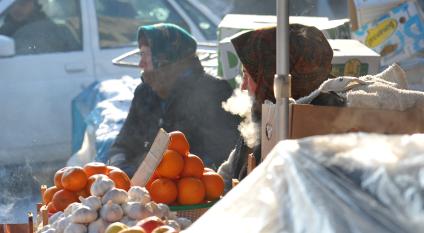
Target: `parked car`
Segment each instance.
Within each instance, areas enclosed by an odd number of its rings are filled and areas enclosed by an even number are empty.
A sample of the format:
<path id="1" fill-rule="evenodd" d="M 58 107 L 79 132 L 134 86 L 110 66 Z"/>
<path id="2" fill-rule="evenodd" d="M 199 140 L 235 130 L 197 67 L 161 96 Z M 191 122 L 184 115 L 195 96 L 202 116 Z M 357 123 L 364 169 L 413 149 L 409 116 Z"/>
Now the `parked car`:
<path id="1" fill-rule="evenodd" d="M 3 165 L 21 163 L 25 161 L 33 162 L 63 161 L 71 155 L 71 100 L 87 86 L 95 81 L 120 78 L 124 74 L 136 77 L 140 74 L 138 69 L 114 66 L 111 61 L 119 55 L 136 48 L 136 31 L 138 26 L 162 22 L 169 22 L 177 24 L 191 32 L 201 42 L 216 42 L 216 30 L 219 19 L 202 4 L 193 0 L 51 0 L 34 0 L 42 9 L 58 30 L 41 26 L 32 28 L 35 23 L 31 22 L 15 34 L 16 38 L 0 35 L 0 107 L 1 111 L 0 130 L 0 159 Z M 1 0 L 0 5 L 0 27 L 6 23 L 8 14 L 14 4 L 22 4 L 23 0 Z M 60 41 L 71 39 L 74 45 L 57 49 L 39 45 L 44 41 L 53 46 L 57 40 L 52 39 L 55 33 L 60 34 Z M 22 41 L 27 42 L 22 46 Z"/>

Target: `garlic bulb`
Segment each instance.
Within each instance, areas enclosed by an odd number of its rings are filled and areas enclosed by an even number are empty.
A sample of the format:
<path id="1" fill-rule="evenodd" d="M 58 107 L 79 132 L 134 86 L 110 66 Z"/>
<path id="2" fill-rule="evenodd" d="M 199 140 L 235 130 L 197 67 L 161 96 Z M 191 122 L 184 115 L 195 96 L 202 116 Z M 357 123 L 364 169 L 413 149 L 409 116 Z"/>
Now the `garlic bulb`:
<path id="1" fill-rule="evenodd" d="M 90 207 L 91 209 L 96 211 L 101 208 L 102 204 L 100 198 L 96 197 L 97 196 L 92 196 L 85 198 L 81 196 L 80 195 L 79 199 L 83 205 Z"/>
<path id="2" fill-rule="evenodd" d="M 64 212 L 60 211 L 57 212 L 51 216 L 48 220 L 48 224 L 52 224 L 58 220 L 59 219 L 63 217 L 64 217 Z"/>
<path id="3" fill-rule="evenodd" d="M 119 221 L 122 223 L 128 226 L 129 227 L 135 226 L 138 221 L 139 220 L 135 220 L 127 216 L 125 216 Z"/>
<path id="4" fill-rule="evenodd" d="M 102 198 L 102 203 L 104 204 L 108 202 L 110 200 L 115 203 L 118 204 L 126 203 L 128 200 L 128 194 L 125 190 L 116 188 L 113 188 L 106 192 Z"/>
<path id="5" fill-rule="evenodd" d="M 108 223 L 101 218 L 100 218 L 93 222 L 88 225 L 88 233 L 104 233 L 108 225 Z"/>
<path id="6" fill-rule="evenodd" d="M 137 202 L 141 202 L 142 204 L 146 204 L 151 201 L 151 198 L 149 193 L 146 188 L 138 186 L 132 186 L 128 192 L 129 197 L 129 201 Z"/>
<path id="7" fill-rule="evenodd" d="M 157 204 L 155 202 L 151 201 L 152 202 L 147 203 L 145 206 L 150 213 L 155 216 L 159 216 L 161 214 Z"/>
<path id="8" fill-rule="evenodd" d="M 80 208 L 78 207 L 82 205 L 82 204 L 78 202 L 74 202 L 70 204 L 69 204 L 65 210 L 64 211 L 64 215 L 67 217 L 71 215 L 72 215 L 73 211 L 77 208 Z"/>
<path id="9" fill-rule="evenodd" d="M 54 223 L 53 223 L 52 227 L 55 228 L 57 233 L 63 233 L 65 229 L 71 222 L 71 216 L 67 216 L 69 217 L 63 217 L 59 219 Z"/>
<path id="10" fill-rule="evenodd" d="M 100 197 L 104 195 L 106 192 L 115 187 L 115 185 L 113 181 L 108 177 L 106 175 L 98 174 L 90 189 L 90 192 L 92 195 Z"/>
<path id="11" fill-rule="evenodd" d="M 152 216 L 152 214 L 142 203 L 138 202 L 128 202 L 127 204 L 123 205 L 124 213 L 129 217 L 135 220 L 139 220 Z"/>
<path id="12" fill-rule="evenodd" d="M 118 221 L 123 217 L 123 210 L 120 205 L 113 203 L 110 199 L 100 210 L 100 214 L 103 219 L 109 222 L 113 222 Z"/>
<path id="13" fill-rule="evenodd" d="M 71 218 L 73 223 L 83 224 L 87 224 L 92 222 L 96 220 L 98 216 L 97 211 L 90 208 L 90 207 L 83 205 L 81 205 L 81 206 L 73 211 Z"/>
<path id="14" fill-rule="evenodd" d="M 186 218 L 180 217 L 176 219 L 177 222 L 180 226 L 182 230 L 186 229 L 192 224 L 191 220 L 190 220 Z"/>
<path id="15" fill-rule="evenodd" d="M 165 224 L 172 227 L 178 231 L 179 233 L 181 230 L 181 229 L 180 225 L 177 221 L 173 220 L 167 220 L 166 219 Z"/>
<path id="16" fill-rule="evenodd" d="M 168 218 L 168 217 L 170 214 L 170 210 L 168 206 L 168 205 L 162 203 L 158 203 L 157 205 L 158 209 L 158 213 L 160 214 L 156 215 L 157 216 L 160 218 Z"/>
<path id="17" fill-rule="evenodd" d="M 86 226 L 82 224 L 71 223 L 65 228 L 64 233 L 87 233 L 87 228 Z"/>

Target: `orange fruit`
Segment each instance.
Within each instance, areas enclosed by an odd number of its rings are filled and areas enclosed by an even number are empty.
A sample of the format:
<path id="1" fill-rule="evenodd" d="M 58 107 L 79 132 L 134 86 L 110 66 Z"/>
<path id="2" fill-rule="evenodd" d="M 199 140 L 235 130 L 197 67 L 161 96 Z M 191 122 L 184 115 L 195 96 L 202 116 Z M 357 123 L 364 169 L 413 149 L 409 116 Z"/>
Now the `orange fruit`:
<path id="1" fill-rule="evenodd" d="M 178 189 L 178 202 L 183 205 L 187 205 L 198 204 L 200 203 L 204 200 L 206 191 L 205 192 L 205 187 L 203 183 L 200 179 L 192 177 L 186 177 L 179 180 L 177 185 Z"/>
<path id="2" fill-rule="evenodd" d="M 206 167 L 205 166 L 203 173 L 210 172 L 215 172 L 213 169 Z"/>
<path id="3" fill-rule="evenodd" d="M 173 202 L 177 199 L 178 192 L 176 184 L 171 179 L 163 178 L 158 178 L 152 182 L 149 192 L 153 201 L 160 203 L 169 204 Z"/>
<path id="4" fill-rule="evenodd" d="M 86 198 L 90 196 L 90 192 L 88 191 L 84 188 L 79 191 L 75 192 L 77 196 L 78 197 L 82 196 L 82 197 Z"/>
<path id="5" fill-rule="evenodd" d="M 211 201 L 219 199 L 224 192 L 224 186 L 225 186 L 223 178 L 217 173 L 215 172 L 206 172 L 201 179 L 205 187 L 206 195 L 206 199 Z"/>
<path id="6" fill-rule="evenodd" d="M 184 134 L 180 131 L 174 131 L 169 133 L 170 139 L 168 146 L 168 149 L 173 150 L 184 156 L 189 154 L 190 148 L 188 141 Z"/>
<path id="7" fill-rule="evenodd" d="M 55 187 L 57 186 L 53 186 L 48 188 L 47 188 L 44 193 L 43 198 L 44 203 L 47 204 L 50 202 L 51 202 L 53 195 L 58 191 L 62 189 Z"/>
<path id="8" fill-rule="evenodd" d="M 88 179 L 82 167 L 74 166 L 76 167 L 68 167 L 64 172 L 62 176 L 61 181 L 62 184 L 64 189 L 66 189 L 70 191 L 79 191 L 84 188 L 85 188 Z"/>
<path id="9" fill-rule="evenodd" d="M 151 185 L 153 182 L 154 181 L 158 178 L 159 178 L 159 176 L 156 171 L 155 171 L 151 177 L 149 179 L 145 186 L 147 190 L 150 190 Z"/>
<path id="10" fill-rule="evenodd" d="M 184 157 L 184 167 L 182 173 L 181 171 L 181 176 L 184 177 L 194 177 L 201 178 L 203 174 L 204 169 L 204 165 L 202 160 L 197 156 L 193 154 L 190 154 L 186 157 Z"/>
<path id="11" fill-rule="evenodd" d="M 54 206 L 57 211 L 62 211 L 70 204 L 74 202 L 78 202 L 78 198 L 76 194 L 74 192 L 64 189 L 57 191 L 53 196 L 51 203 L 53 203 Z"/>
<path id="12" fill-rule="evenodd" d="M 83 168 L 84 172 L 86 173 L 87 177 L 89 177 L 95 174 L 107 174 L 108 170 L 106 165 L 104 163 L 98 162 L 91 162 L 86 164 L 85 164 Z"/>
<path id="13" fill-rule="evenodd" d="M 122 171 L 120 168 L 113 166 L 108 165 L 106 168 L 107 172 L 106 170 L 106 175 L 110 172 L 116 170 Z"/>
<path id="14" fill-rule="evenodd" d="M 107 175 L 110 179 L 114 181 L 115 185 L 115 187 L 127 191 L 129 190 L 131 186 L 131 182 L 127 174 L 123 171 L 119 169 L 112 169 Z"/>
<path id="15" fill-rule="evenodd" d="M 170 178 L 171 179 L 175 179 L 179 176 L 182 171 L 184 167 L 184 160 L 182 156 L 177 152 L 172 150 L 166 150 L 163 155 L 163 157 L 161 161 L 156 169 L 156 171 L 160 177 Z"/>
<path id="16" fill-rule="evenodd" d="M 63 188 L 63 186 L 61 182 L 61 179 L 64 172 L 68 167 L 64 167 L 62 168 L 57 171 L 56 172 L 54 176 L 54 182 L 55 186 L 59 188 Z"/>
<path id="17" fill-rule="evenodd" d="M 54 206 L 52 202 L 51 202 L 47 205 L 47 209 L 48 213 L 53 213 L 51 214 L 58 212 L 58 211 Z"/>

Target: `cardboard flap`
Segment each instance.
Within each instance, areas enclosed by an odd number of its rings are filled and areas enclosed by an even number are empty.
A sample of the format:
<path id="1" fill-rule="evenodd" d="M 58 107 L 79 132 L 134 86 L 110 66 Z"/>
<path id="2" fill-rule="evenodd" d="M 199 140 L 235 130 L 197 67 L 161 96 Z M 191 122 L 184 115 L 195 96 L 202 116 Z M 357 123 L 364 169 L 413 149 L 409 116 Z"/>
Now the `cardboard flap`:
<path id="1" fill-rule="evenodd" d="M 309 136 L 331 134 L 336 134 L 359 131 L 364 132 L 388 134 L 410 134 L 424 132 L 424 125 L 423 110 L 419 108 L 412 108 L 406 111 L 397 111 L 377 109 L 320 106 L 296 104 L 292 105 L 291 126 L 291 138 L 295 139 Z"/>
<path id="2" fill-rule="evenodd" d="M 162 159 L 163 155 L 167 148 L 169 143 L 170 137 L 166 131 L 161 128 L 158 132 L 154 141 L 146 157 L 137 170 L 131 180 L 131 184 L 134 186 L 139 186 L 144 187 L 152 175 Z"/>
<path id="3" fill-rule="evenodd" d="M 283 106 L 274 104 L 271 102 L 265 102 L 262 106 L 261 134 L 261 162 L 265 159 L 268 154 L 279 141 L 279 140 L 284 134 L 284 130 L 283 121 L 284 123 L 287 117 L 289 117 L 289 121 L 291 112 L 288 116 L 285 117 L 283 110 Z M 288 128 L 291 127 L 289 122 Z M 283 128 L 279 129 L 277 127 L 283 127 Z M 290 133 L 290 129 L 288 132 Z"/>

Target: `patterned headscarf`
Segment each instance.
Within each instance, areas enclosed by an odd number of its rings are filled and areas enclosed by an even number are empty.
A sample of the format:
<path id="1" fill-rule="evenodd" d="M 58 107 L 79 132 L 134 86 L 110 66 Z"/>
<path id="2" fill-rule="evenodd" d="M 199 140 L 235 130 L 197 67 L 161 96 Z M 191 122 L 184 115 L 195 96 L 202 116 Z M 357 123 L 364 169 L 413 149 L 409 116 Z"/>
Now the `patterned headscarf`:
<path id="1" fill-rule="evenodd" d="M 307 95 L 319 87 L 322 82 L 327 79 L 331 70 L 331 61 L 333 56 L 333 52 L 328 42 L 321 31 L 314 27 L 310 27 L 298 24 L 289 24 L 290 51 L 289 55 L 290 65 L 290 72 L 292 76 L 292 82 L 291 89 L 292 97 L 296 99 Z M 256 99 L 262 103 L 266 99 L 275 102 L 273 87 L 273 82 L 276 71 L 276 27 L 269 27 L 246 32 L 235 37 L 231 41 L 241 62 L 246 69 L 257 84 L 256 95 Z"/>
<path id="2" fill-rule="evenodd" d="M 166 23 L 157 24 L 144 26 L 139 27 L 138 32 L 138 43 L 140 43 L 142 39 L 147 40 L 148 44 L 151 49 L 153 66 L 157 68 L 167 65 L 188 57 L 194 56 L 197 48 L 197 43 L 195 39 L 186 31 L 177 25 Z"/>

